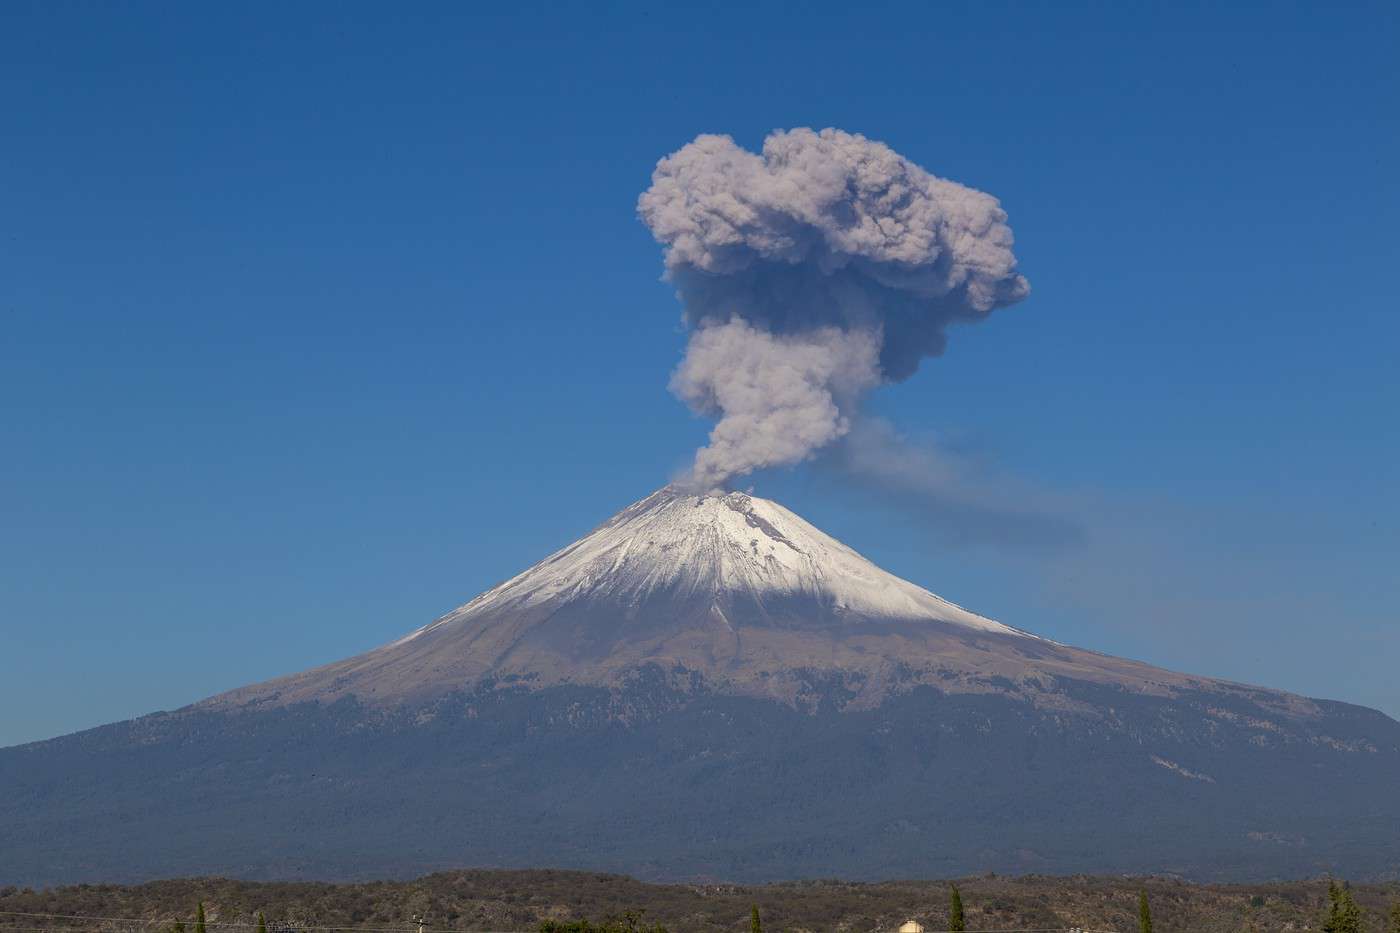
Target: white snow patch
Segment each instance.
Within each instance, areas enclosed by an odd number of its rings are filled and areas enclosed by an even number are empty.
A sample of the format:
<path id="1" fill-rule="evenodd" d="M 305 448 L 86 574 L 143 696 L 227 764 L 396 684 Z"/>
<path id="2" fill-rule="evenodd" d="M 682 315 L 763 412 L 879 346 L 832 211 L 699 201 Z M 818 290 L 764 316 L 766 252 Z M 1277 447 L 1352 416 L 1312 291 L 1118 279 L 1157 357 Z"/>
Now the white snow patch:
<path id="1" fill-rule="evenodd" d="M 1157 765 L 1190 779 L 1216 784 L 1215 779 L 1206 774 L 1192 771 L 1172 761 L 1160 757 L 1152 754 L 1151 759 Z"/>

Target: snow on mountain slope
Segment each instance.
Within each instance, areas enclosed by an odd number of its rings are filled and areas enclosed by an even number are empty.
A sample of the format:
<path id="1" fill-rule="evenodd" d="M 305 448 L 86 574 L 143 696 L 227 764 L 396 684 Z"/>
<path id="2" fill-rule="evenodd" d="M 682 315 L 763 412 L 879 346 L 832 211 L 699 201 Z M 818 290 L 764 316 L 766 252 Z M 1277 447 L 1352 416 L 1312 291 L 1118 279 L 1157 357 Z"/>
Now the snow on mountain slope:
<path id="1" fill-rule="evenodd" d="M 1034 637 L 964 609 L 887 572 L 776 503 L 739 492 L 698 496 L 667 486 L 622 511 L 592 533 L 405 639 L 409 640 L 477 613 L 525 610 L 554 600 L 607 599 L 619 607 L 636 608 L 660 596 L 677 602 L 709 597 L 721 602 L 741 597 L 751 604 L 797 601 L 834 615 L 862 619 L 932 620 L 1000 634 Z"/>

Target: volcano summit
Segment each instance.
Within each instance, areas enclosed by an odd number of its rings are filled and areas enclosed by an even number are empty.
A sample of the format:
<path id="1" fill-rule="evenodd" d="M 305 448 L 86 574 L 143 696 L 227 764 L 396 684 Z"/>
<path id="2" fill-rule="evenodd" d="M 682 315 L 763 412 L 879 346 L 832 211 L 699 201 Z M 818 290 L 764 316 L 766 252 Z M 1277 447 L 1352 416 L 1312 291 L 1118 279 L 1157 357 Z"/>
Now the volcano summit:
<path id="1" fill-rule="evenodd" d="M 958 646 L 978 636 L 995 636 L 1009 657 L 1041 656 L 1052 645 L 966 610 L 885 571 L 774 502 L 739 493 L 695 495 L 668 486 L 629 507 L 585 537 L 409 636 L 361 657 L 217 698 L 218 705 L 336 699 L 346 695 L 398 700 L 450 692 L 488 677 L 542 685 L 568 683 L 613 686 L 646 665 L 702 677 L 709 686 L 742 693 L 782 693 L 773 678 L 790 687 L 812 669 L 889 680 L 897 667 L 947 668 Z"/>
<path id="2" fill-rule="evenodd" d="M 222 694 L 188 708 L 0 751 L 0 882 L 131 880 L 178 873 L 334 878 L 398 875 L 464 865 L 547 865 L 615 870 L 656 878 L 946 875 L 975 871 L 1171 872 L 1212 879 L 1311 874 L 1387 875 L 1400 870 L 1400 724 L 1370 709 L 1171 672 L 1059 644 L 976 614 L 885 571 L 776 503 L 740 493 L 699 495 L 669 486 L 628 507 L 585 537 L 419 630 L 357 658 Z"/>
<path id="3" fill-rule="evenodd" d="M 1154 695 L 1189 687 L 1235 688 L 1063 646 L 981 616 L 887 572 L 777 503 L 738 492 L 695 495 L 669 486 L 626 508 L 590 534 L 427 626 L 368 654 L 214 698 L 203 705 L 223 709 L 356 697 L 394 703 L 421 701 L 489 681 L 542 687 L 569 684 L 619 688 L 644 670 L 705 689 L 797 703 L 814 682 L 839 683 L 852 695 L 842 705 L 866 709 L 922 684 L 957 693 L 1011 692 L 1058 704 L 1064 696 L 1050 685 L 1060 675 Z M 1273 702 L 1296 709 L 1299 698 L 1277 693 Z"/>

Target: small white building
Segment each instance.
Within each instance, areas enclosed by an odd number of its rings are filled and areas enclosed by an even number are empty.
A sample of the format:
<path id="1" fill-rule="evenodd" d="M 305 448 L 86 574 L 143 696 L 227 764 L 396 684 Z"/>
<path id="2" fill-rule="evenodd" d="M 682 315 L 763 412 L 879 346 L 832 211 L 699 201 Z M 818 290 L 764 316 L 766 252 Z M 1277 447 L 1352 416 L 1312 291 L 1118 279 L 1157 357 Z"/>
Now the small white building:
<path id="1" fill-rule="evenodd" d="M 925 927 L 920 923 L 912 919 L 907 921 L 898 928 L 898 933 L 925 933 Z"/>

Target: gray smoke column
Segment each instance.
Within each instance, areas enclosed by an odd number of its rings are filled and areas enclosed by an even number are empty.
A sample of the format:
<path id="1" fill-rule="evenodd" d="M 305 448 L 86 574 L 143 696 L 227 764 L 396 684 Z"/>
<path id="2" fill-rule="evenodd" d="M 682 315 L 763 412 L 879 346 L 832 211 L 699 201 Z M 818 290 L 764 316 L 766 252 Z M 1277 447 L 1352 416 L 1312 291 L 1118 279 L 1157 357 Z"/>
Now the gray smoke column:
<path id="1" fill-rule="evenodd" d="M 726 136 L 703 135 L 659 162 L 638 205 L 639 215 L 665 249 L 666 277 L 676 288 L 691 335 L 685 358 L 672 378 L 671 389 L 696 411 L 719 418 L 708 446 L 699 451 L 689 481 L 706 490 L 762 467 L 797 463 L 848 432 L 860 401 L 875 385 L 909 378 L 924 358 L 942 353 L 949 323 L 975 321 L 1026 296 L 1030 286 L 1016 271 L 1012 232 L 995 197 L 933 175 L 881 144 L 834 128 L 817 132 L 804 128 L 771 133 L 759 154 L 747 151 Z"/>

